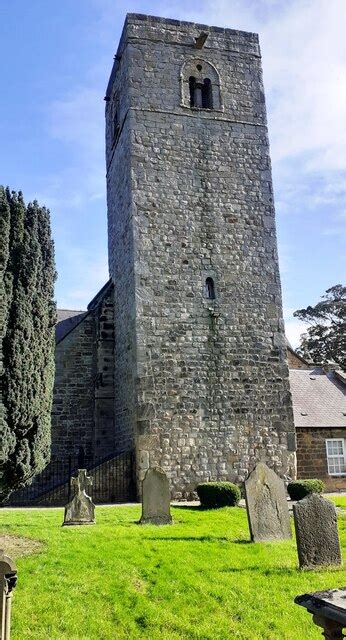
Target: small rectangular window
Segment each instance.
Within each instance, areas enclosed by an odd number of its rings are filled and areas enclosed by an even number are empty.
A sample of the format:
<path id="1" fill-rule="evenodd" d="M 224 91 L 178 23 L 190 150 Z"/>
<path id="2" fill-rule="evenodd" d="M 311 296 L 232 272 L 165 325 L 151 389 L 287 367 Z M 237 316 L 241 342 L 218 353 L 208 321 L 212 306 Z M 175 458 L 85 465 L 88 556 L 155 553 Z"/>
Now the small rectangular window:
<path id="1" fill-rule="evenodd" d="M 346 475 L 346 467 L 345 454 L 344 439 L 327 439 L 326 442 L 326 449 L 327 455 L 328 471 L 329 475 Z"/>

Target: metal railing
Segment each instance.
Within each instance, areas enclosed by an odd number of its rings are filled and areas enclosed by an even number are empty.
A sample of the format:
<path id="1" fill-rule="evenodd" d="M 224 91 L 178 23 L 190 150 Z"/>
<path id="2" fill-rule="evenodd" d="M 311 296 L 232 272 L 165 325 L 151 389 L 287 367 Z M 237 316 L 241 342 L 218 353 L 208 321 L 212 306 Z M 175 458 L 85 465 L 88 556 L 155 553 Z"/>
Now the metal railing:
<path id="1" fill-rule="evenodd" d="M 89 491 L 94 504 L 129 502 L 136 500 L 135 479 L 134 451 L 129 451 L 114 456 L 114 454 L 99 460 L 94 460 L 85 456 L 82 461 L 80 456 L 69 456 L 65 459 L 52 460 L 43 471 L 34 478 L 31 484 L 13 493 L 7 502 L 7 506 L 19 506 L 42 505 L 58 506 L 66 504 L 71 499 L 71 489 L 70 480 L 72 476 L 76 475 L 79 468 L 86 468 L 89 475 L 93 477 L 93 484 Z"/>

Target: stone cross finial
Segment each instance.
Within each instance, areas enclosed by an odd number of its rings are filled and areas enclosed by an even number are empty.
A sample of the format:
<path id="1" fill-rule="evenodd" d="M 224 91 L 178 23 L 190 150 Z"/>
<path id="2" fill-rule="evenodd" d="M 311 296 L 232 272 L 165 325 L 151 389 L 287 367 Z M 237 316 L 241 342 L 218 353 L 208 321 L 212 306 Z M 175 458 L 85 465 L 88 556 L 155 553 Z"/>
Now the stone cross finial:
<path id="1" fill-rule="evenodd" d="M 12 591 L 16 584 L 17 576 L 16 566 L 13 560 L 7 556 L 4 555 L 4 551 L 0 548 L 0 640 L 10 640 L 11 607 Z"/>

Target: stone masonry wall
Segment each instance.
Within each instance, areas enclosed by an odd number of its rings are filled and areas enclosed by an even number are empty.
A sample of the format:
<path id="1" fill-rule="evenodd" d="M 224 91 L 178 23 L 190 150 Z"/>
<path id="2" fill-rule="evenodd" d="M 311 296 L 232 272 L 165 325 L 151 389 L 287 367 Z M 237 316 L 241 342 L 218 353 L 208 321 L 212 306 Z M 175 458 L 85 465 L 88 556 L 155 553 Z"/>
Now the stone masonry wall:
<path id="1" fill-rule="evenodd" d="M 309 366 L 305 362 L 300 359 L 296 354 L 289 349 L 287 349 L 287 357 L 288 365 L 289 369 L 305 369 Z"/>
<path id="2" fill-rule="evenodd" d="M 118 453 L 124 449 L 123 443 L 116 436 L 114 416 L 114 296 L 113 287 L 108 283 L 89 305 L 89 309 L 81 323 L 57 344 L 55 360 L 56 366 L 52 421 L 52 457 L 61 459 L 70 455 L 74 457 L 78 455 L 79 448 L 83 447 L 89 463 L 93 460 L 100 460 L 112 454 Z"/>
<path id="3" fill-rule="evenodd" d="M 56 347 L 56 354 L 55 359 L 56 365 L 52 417 L 52 459 L 67 459 L 69 455 L 78 456 L 79 447 L 83 447 L 86 455 L 91 456 L 93 451 L 94 429 L 94 385 L 95 373 L 94 350 L 95 338 L 93 316 L 90 314 L 85 316 L 81 323 L 70 332 Z"/>
<path id="4" fill-rule="evenodd" d="M 299 427 L 297 430 L 297 477 L 300 479 L 317 478 L 323 480 L 328 491 L 346 491 L 346 477 L 328 475 L 328 469 L 326 451 L 326 439 L 335 439 L 346 438 L 346 430 L 341 428 L 303 428 Z"/>
<path id="5" fill-rule="evenodd" d="M 105 293 L 101 296 L 92 312 L 95 329 L 95 369 L 94 378 L 95 382 L 94 433 L 93 451 L 94 459 L 99 460 L 108 456 L 112 453 L 122 451 L 124 447 L 123 443 L 117 438 L 114 417 L 114 396 L 115 392 L 114 381 L 114 294 L 113 287 L 109 286 Z"/>
<path id="6" fill-rule="evenodd" d="M 129 109 L 129 93 L 127 53 L 125 51 L 120 61 L 115 60 L 116 75 L 112 90 L 112 100 L 106 102 L 106 142 L 107 190 L 109 268 L 114 287 L 115 320 L 114 335 L 114 381 L 115 389 L 114 416 L 117 442 L 121 443 L 124 450 L 132 449 L 134 441 L 135 405 L 136 351 L 135 289 L 134 268 L 134 257 L 132 215 L 131 170 L 131 113 Z M 118 135 L 114 132 L 118 129 Z"/>
<path id="7" fill-rule="evenodd" d="M 119 101 L 124 91 L 127 97 L 127 118 L 112 152 L 108 138 L 108 193 L 111 273 L 118 293 L 125 285 L 127 298 L 116 298 L 121 318 L 116 320 L 116 354 L 122 360 L 127 347 L 126 373 L 131 393 L 121 390 L 118 413 L 129 416 L 128 430 L 135 430 L 140 481 L 148 465 L 160 465 L 170 477 L 174 497 L 189 496 L 199 481 L 220 478 L 241 482 L 258 459 L 266 462 L 280 473 L 294 475 L 294 430 L 283 327 L 270 162 L 259 49 L 257 35 L 130 14 L 120 46 L 106 113 L 111 114 L 112 101 Z M 185 63 L 219 73 L 221 94 L 217 110 L 190 108 L 182 90 L 188 80 L 182 76 Z M 203 51 L 196 50 L 193 44 L 203 28 L 209 35 Z M 206 298 L 206 277 L 214 278 L 216 300 Z M 135 308 L 131 303 L 135 277 Z M 126 180 L 130 166 L 131 183 Z"/>

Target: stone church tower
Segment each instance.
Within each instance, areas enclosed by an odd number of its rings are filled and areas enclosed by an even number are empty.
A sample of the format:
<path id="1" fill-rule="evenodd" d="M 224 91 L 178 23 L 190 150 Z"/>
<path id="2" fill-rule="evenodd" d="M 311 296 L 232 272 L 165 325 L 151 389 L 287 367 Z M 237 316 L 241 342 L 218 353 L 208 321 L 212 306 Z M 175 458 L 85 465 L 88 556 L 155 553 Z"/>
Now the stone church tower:
<path id="1" fill-rule="evenodd" d="M 169 475 L 174 497 L 188 496 L 199 481 L 210 479 L 243 480 L 257 460 L 267 461 L 279 474 L 293 474 L 295 441 L 282 315 L 271 171 L 259 45 L 257 34 L 135 14 L 128 14 L 106 93 L 106 145 L 110 276 L 114 283 L 115 347 L 115 428 L 117 449 L 135 446 L 137 454 L 137 475 L 140 480 L 148 466 L 160 465 Z"/>

